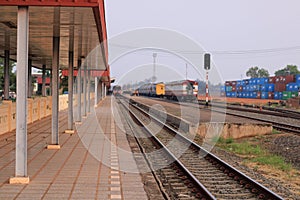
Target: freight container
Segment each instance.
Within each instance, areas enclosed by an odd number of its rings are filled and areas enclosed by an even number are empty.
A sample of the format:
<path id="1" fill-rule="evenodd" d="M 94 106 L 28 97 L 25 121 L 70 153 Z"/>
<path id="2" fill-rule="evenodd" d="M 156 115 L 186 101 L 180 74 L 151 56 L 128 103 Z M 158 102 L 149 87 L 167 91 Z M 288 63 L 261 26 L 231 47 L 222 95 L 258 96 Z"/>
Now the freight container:
<path id="1" fill-rule="evenodd" d="M 256 82 L 256 84 L 261 85 L 268 83 L 268 78 L 258 78 Z"/>
<path id="2" fill-rule="evenodd" d="M 232 82 L 230 81 L 226 81 L 225 84 L 225 86 L 232 86 Z"/>
<path id="3" fill-rule="evenodd" d="M 283 95 L 282 98 L 283 100 L 287 100 L 287 99 L 291 98 L 292 94 L 292 92 L 288 91 L 283 91 Z"/>
<path id="4" fill-rule="evenodd" d="M 295 83 L 300 83 L 300 74 L 297 74 L 295 79 L 297 79 L 295 81 L 297 82 Z"/>
<path id="5" fill-rule="evenodd" d="M 268 99 L 268 92 L 261 92 L 261 99 Z"/>
<path id="6" fill-rule="evenodd" d="M 260 90 L 260 91 L 265 92 L 269 91 L 268 90 L 268 85 L 270 84 L 263 84 L 265 85 L 261 85 Z"/>
<path id="7" fill-rule="evenodd" d="M 295 75 L 286 75 L 288 76 L 284 76 L 281 82 L 288 84 L 289 83 L 295 82 Z"/>
<path id="8" fill-rule="evenodd" d="M 249 84 L 249 79 L 246 79 L 242 80 L 242 85 L 244 86 Z"/>
<path id="9" fill-rule="evenodd" d="M 281 92 L 286 91 L 286 84 L 284 83 L 276 83 L 275 86 L 275 91 Z"/>
<path id="10" fill-rule="evenodd" d="M 298 96 L 298 92 L 292 92 L 291 95 L 292 98 L 294 98 Z"/>
<path id="11" fill-rule="evenodd" d="M 236 85 L 233 85 L 232 87 L 232 91 L 235 92 L 236 92 Z"/>
<path id="12" fill-rule="evenodd" d="M 282 98 L 282 92 L 274 92 L 274 99 L 277 100 L 281 100 Z"/>
<path id="13" fill-rule="evenodd" d="M 245 92 L 246 90 L 246 92 L 250 91 L 250 85 L 247 85 L 246 88 Z"/>
<path id="14" fill-rule="evenodd" d="M 269 77 L 268 80 L 269 83 L 275 83 L 276 81 L 276 77 Z"/>
<path id="15" fill-rule="evenodd" d="M 271 83 L 272 84 L 268 84 L 268 88 L 267 91 L 270 92 L 274 92 L 275 90 L 275 84 Z"/>
<path id="16" fill-rule="evenodd" d="M 237 81 L 231 81 L 232 86 L 236 86 L 237 85 Z"/>
<path id="17" fill-rule="evenodd" d="M 291 91 L 292 87 L 291 85 L 290 84 L 286 84 L 286 91 Z M 291 88 L 289 87 L 291 86 Z"/>
<path id="18" fill-rule="evenodd" d="M 220 94 L 221 97 L 225 97 L 226 95 L 226 94 L 223 90 Z"/>
<path id="19" fill-rule="evenodd" d="M 274 93 L 272 92 L 268 92 L 268 99 L 274 99 Z"/>
<path id="20" fill-rule="evenodd" d="M 221 92 L 225 92 L 226 90 L 226 86 L 221 86 L 220 89 Z"/>
<path id="21" fill-rule="evenodd" d="M 256 98 L 259 99 L 261 98 L 261 92 L 257 92 Z"/>
<path id="22" fill-rule="evenodd" d="M 289 75 L 287 76 L 277 76 L 276 79 L 276 83 L 283 83 L 287 84 L 295 81 L 295 76 L 293 75 Z"/>
<path id="23" fill-rule="evenodd" d="M 246 98 L 250 98 L 250 92 L 246 92 Z"/>
<path id="24" fill-rule="evenodd" d="M 226 86 L 225 89 L 226 92 L 231 92 L 232 90 L 232 86 Z"/>
<path id="25" fill-rule="evenodd" d="M 243 91 L 244 86 L 241 85 L 238 87 L 238 91 L 241 92 Z"/>
<path id="26" fill-rule="evenodd" d="M 246 87 L 248 86 L 243 86 L 243 89 L 241 90 L 246 91 Z"/>
<path id="27" fill-rule="evenodd" d="M 231 97 L 237 98 L 235 97 L 237 97 L 237 93 L 235 92 L 231 92 Z"/>
<path id="28" fill-rule="evenodd" d="M 226 97 L 231 97 L 231 92 L 226 92 Z"/>
<path id="29" fill-rule="evenodd" d="M 298 92 L 299 90 L 299 84 L 297 83 L 289 83 L 292 84 L 293 88 L 293 90 L 291 91 Z"/>
<path id="30" fill-rule="evenodd" d="M 286 85 L 286 90 L 288 91 L 297 92 L 299 89 L 299 84 L 295 83 L 290 83 Z"/>
<path id="31" fill-rule="evenodd" d="M 237 85 L 242 85 L 242 81 L 237 81 Z"/>
<path id="32" fill-rule="evenodd" d="M 249 80 L 249 84 L 252 85 L 256 84 L 257 80 L 257 78 L 252 78 Z"/>

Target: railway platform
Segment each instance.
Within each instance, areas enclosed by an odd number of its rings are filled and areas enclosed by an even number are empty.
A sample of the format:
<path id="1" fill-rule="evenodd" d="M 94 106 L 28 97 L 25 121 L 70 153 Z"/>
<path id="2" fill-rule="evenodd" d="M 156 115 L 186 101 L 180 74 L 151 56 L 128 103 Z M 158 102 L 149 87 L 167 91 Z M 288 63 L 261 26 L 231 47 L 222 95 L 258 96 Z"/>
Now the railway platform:
<path id="1" fill-rule="evenodd" d="M 132 172 L 136 166 L 133 156 L 129 157 L 131 150 L 125 134 L 121 130 L 113 119 L 111 109 L 110 97 L 106 97 L 86 118 L 82 118 L 82 123 L 76 125 L 76 134 L 71 134 L 63 133 L 67 128 L 67 111 L 61 111 L 59 114 L 59 132 L 61 149 L 57 150 L 51 150 L 46 148 L 51 139 L 51 117 L 47 117 L 28 125 L 28 173 L 30 180 L 30 184 L 9 184 L 8 179 L 14 175 L 15 165 L 15 132 L 11 132 L 4 135 L 0 136 L 0 199 L 109 199 L 117 200 L 122 199 L 147 199 L 147 195 L 144 189 L 144 185 L 140 174 Z M 123 156 L 125 150 L 129 154 Z"/>

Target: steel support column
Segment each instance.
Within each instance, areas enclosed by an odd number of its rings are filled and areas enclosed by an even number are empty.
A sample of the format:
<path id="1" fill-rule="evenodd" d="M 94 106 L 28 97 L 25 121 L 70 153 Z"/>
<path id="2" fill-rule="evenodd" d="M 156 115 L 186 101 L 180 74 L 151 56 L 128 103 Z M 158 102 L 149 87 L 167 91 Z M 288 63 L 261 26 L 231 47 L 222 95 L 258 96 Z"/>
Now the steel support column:
<path id="1" fill-rule="evenodd" d="M 86 117 L 87 115 L 87 68 L 86 64 L 87 66 L 86 62 L 84 65 L 83 86 L 83 95 L 84 95 L 83 99 L 84 97 L 83 102 L 83 116 Z"/>
<path id="2" fill-rule="evenodd" d="M 19 6 L 18 9 L 18 17 L 17 40 L 17 97 L 16 101 L 17 105 L 16 110 L 16 153 L 15 164 L 16 162 L 15 171 L 15 177 L 10 179 L 9 183 L 28 183 L 29 179 L 27 176 L 27 103 L 28 71 L 28 53 L 29 19 L 29 12 L 27 6 Z"/>
<path id="3" fill-rule="evenodd" d="M 101 82 L 101 86 L 102 94 L 102 100 L 104 97 L 104 84 L 105 83 Z"/>
<path id="4" fill-rule="evenodd" d="M 68 77 L 68 131 L 67 129 L 66 133 L 74 133 L 73 128 L 73 86 L 74 78 L 73 74 L 74 72 L 74 26 L 70 26 L 69 35 L 69 58 Z M 73 15 L 71 17 L 71 24 L 75 23 L 74 22 L 74 12 Z"/>
<path id="5" fill-rule="evenodd" d="M 94 88 L 95 86 L 94 90 L 95 94 L 94 101 L 95 99 L 94 103 L 94 106 L 97 106 L 98 102 L 98 94 L 99 96 L 98 91 L 98 78 L 96 75 L 95 79 L 95 83 Z"/>
<path id="6" fill-rule="evenodd" d="M 52 144 L 49 148 L 59 148 L 59 120 L 58 122 L 59 112 L 59 57 L 60 37 L 60 8 L 55 6 L 54 11 L 54 17 L 53 38 L 53 48 L 52 69 Z"/>
<path id="7" fill-rule="evenodd" d="M 81 59 L 78 59 L 77 64 L 78 62 L 78 69 L 79 67 L 78 71 L 77 80 L 76 79 L 77 83 L 77 105 L 78 111 L 77 109 L 78 114 L 77 118 L 77 122 L 81 122 L 82 118 L 81 117 L 81 101 L 82 87 L 81 74 L 82 72 L 80 67 L 81 65 Z"/>
<path id="8" fill-rule="evenodd" d="M 91 80 L 90 73 L 91 73 L 89 69 L 87 72 L 88 73 L 88 77 L 86 78 L 88 78 L 87 85 L 87 96 L 88 94 L 87 103 L 87 112 L 90 113 L 90 108 L 91 96 L 90 91 L 91 93 Z"/>
<path id="9" fill-rule="evenodd" d="M 28 61 L 28 98 L 31 98 L 32 96 L 32 61 L 30 58 Z"/>
<path id="10" fill-rule="evenodd" d="M 45 63 L 42 67 L 42 96 L 45 97 L 46 95 L 46 67 Z"/>
<path id="11" fill-rule="evenodd" d="M 78 53 L 77 64 L 78 74 L 76 79 L 77 83 L 77 123 L 80 123 L 82 121 L 81 110 L 81 104 L 82 86 L 82 72 L 81 68 L 82 60 L 81 62 L 82 46 L 82 39 L 83 29 L 81 25 L 80 28 L 78 39 Z M 81 22 L 83 21 L 83 17 L 81 14 Z"/>
<path id="12" fill-rule="evenodd" d="M 10 51 L 10 36 L 8 31 L 6 31 L 5 34 L 5 43 L 4 60 L 4 99 L 7 100 L 9 99 L 9 88 L 10 82 L 9 69 Z"/>

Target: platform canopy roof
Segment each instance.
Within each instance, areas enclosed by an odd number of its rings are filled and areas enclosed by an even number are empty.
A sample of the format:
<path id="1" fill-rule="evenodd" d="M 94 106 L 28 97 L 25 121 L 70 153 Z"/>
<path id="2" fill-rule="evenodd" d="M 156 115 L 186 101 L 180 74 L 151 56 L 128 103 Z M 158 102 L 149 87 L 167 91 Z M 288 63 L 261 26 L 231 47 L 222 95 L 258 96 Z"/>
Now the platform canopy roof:
<path id="1" fill-rule="evenodd" d="M 43 64 L 50 70 L 52 65 L 52 50 L 54 33 L 53 28 L 56 24 L 60 26 L 60 69 L 68 69 L 69 45 L 70 37 L 74 37 L 74 67 L 78 70 L 77 60 L 82 57 L 82 63 L 87 65 L 88 68 L 104 71 L 109 74 L 107 45 L 106 40 L 106 32 L 104 4 L 103 0 L 14 0 L 0 0 L 0 56 L 4 57 L 4 50 L 10 50 L 10 58 L 16 61 L 17 43 L 17 22 L 18 6 L 29 6 L 29 57 L 32 61 L 32 65 L 37 68 L 42 68 Z M 55 10 L 60 12 L 60 17 L 55 20 L 54 15 Z M 109 75 L 104 80 L 109 82 Z M 74 26 L 74 33 L 71 31 Z"/>

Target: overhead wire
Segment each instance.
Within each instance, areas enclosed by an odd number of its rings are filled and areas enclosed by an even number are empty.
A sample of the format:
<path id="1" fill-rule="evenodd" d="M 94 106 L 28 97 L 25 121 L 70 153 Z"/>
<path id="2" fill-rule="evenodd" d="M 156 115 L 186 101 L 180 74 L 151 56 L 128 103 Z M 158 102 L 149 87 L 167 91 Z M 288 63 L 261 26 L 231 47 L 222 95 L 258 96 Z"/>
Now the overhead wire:
<path id="1" fill-rule="evenodd" d="M 181 54 L 192 55 L 197 55 L 209 52 L 214 55 L 240 55 L 265 54 L 284 53 L 291 51 L 300 51 L 300 46 L 293 46 L 289 47 L 270 48 L 266 49 L 258 49 L 238 50 L 218 50 L 204 51 L 182 50 L 176 49 L 178 50 L 169 50 L 170 52 L 183 53 Z M 121 48 L 130 49 L 134 50 L 135 49 L 142 49 L 142 47 L 133 46 L 127 45 L 113 44 L 109 44 L 109 45 Z M 137 51 L 132 53 L 141 53 Z M 145 49 L 148 51 L 149 51 L 149 49 Z"/>

